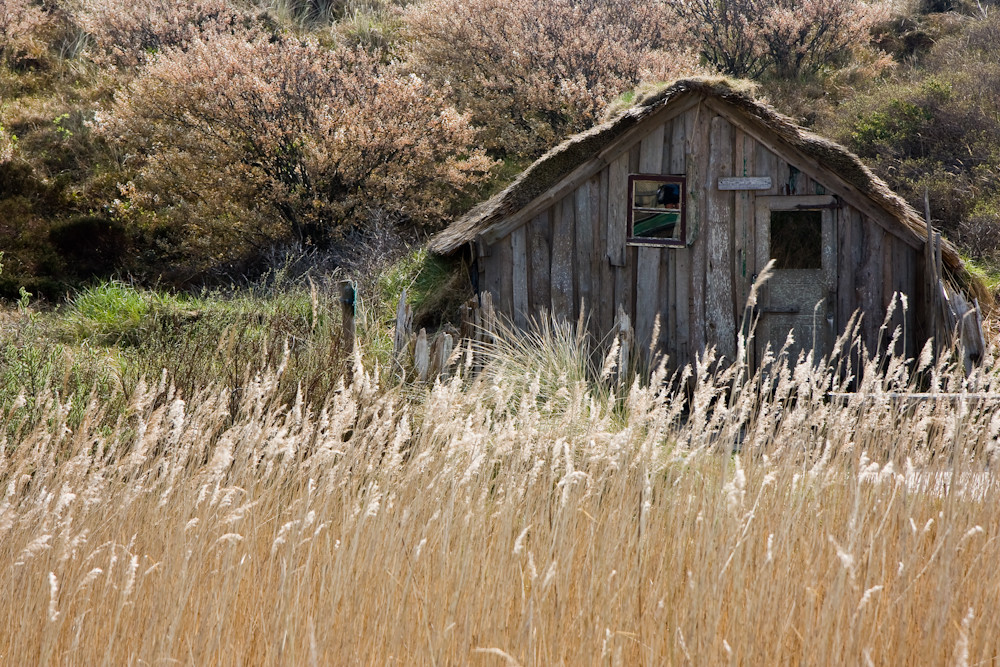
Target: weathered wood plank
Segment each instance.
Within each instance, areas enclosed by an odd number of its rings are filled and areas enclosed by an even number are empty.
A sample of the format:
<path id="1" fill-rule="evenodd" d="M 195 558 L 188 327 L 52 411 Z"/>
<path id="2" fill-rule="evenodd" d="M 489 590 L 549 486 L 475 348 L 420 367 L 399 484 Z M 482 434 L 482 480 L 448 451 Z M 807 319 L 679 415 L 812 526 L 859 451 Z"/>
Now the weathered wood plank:
<path id="1" fill-rule="evenodd" d="M 773 182 L 772 176 L 747 176 L 728 177 L 719 177 L 717 185 L 719 190 L 744 191 L 767 191 L 771 189 Z M 737 170 L 742 163 L 740 159 L 735 162 Z M 743 142 L 737 142 L 739 145 Z"/>
<path id="2" fill-rule="evenodd" d="M 761 176 L 768 175 L 772 177 L 772 185 L 769 190 L 757 192 L 758 195 L 768 195 L 770 196 L 782 194 L 782 187 L 783 183 L 778 176 L 778 159 L 776 155 L 764 145 L 754 139 L 755 145 L 755 170 L 756 174 Z"/>
<path id="3" fill-rule="evenodd" d="M 634 323 L 636 312 L 636 298 L 638 255 L 636 246 L 630 246 L 627 250 L 626 266 L 624 267 L 622 276 L 626 288 L 621 303 Z"/>
<path id="4" fill-rule="evenodd" d="M 555 211 L 552 238 L 551 293 L 552 315 L 557 318 L 566 319 L 573 319 L 575 297 L 573 276 L 574 268 L 574 206 L 573 197 L 569 196 L 558 203 Z"/>
<path id="5" fill-rule="evenodd" d="M 710 178 L 708 167 L 709 135 L 711 111 L 701 104 L 696 112 L 687 116 L 686 120 L 690 125 L 685 129 L 689 139 L 686 160 L 687 165 L 688 207 L 687 220 L 690 250 L 689 333 L 689 357 L 692 362 L 695 356 L 704 353 L 706 346 L 705 300 L 706 290 L 706 242 L 704 236 L 706 205 L 704 194 L 707 190 L 706 185 Z"/>
<path id="6" fill-rule="evenodd" d="M 652 343 L 652 334 L 654 322 L 661 309 L 661 299 L 659 291 L 661 257 L 667 250 L 662 248 L 645 246 L 638 249 L 637 253 L 635 323 L 635 332 L 639 350 L 643 355 L 648 351 Z M 659 125 L 640 141 L 638 170 L 642 173 L 659 174 L 662 168 L 664 135 L 665 131 L 663 125 Z M 665 318 L 661 317 L 661 327 Z"/>
<path id="7" fill-rule="evenodd" d="M 615 276 L 614 299 L 616 310 L 620 308 L 629 316 L 630 321 L 634 321 L 635 313 L 635 294 L 636 282 L 637 248 L 629 245 L 626 249 L 626 260 L 623 266 L 614 268 Z"/>
<path id="8" fill-rule="evenodd" d="M 674 349 L 674 357 L 678 365 L 682 366 L 691 362 L 690 349 L 690 315 L 692 307 L 690 299 L 691 271 L 691 248 L 686 247 L 675 249 L 671 253 L 673 269 L 675 295 L 670 312 L 673 322 L 671 329 L 675 338 Z"/>
<path id="9" fill-rule="evenodd" d="M 659 354 L 669 355 L 672 363 L 676 355 L 673 349 L 673 335 L 670 328 L 674 325 L 670 314 L 671 304 L 676 297 L 672 276 L 676 248 L 661 250 L 659 268 L 658 303 L 657 312 L 659 316 L 659 336 L 656 342 Z"/>
<path id="10" fill-rule="evenodd" d="M 590 193 L 590 181 L 581 184 L 574 194 L 575 224 L 575 256 L 574 286 L 575 290 L 574 317 L 580 317 L 582 307 L 584 317 L 588 318 L 592 316 L 593 304 L 592 295 L 594 291 L 594 276 L 592 271 L 593 231 L 594 224 L 592 216 Z"/>
<path id="11" fill-rule="evenodd" d="M 731 175 L 733 168 L 733 127 L 725 118 L 718 116 L 711 120 L 711 131 L 706 203 L 707 219 L 705 239 L 707 243 L 706 288 L 706 337 L 709 346 L 715 346 L 720 356 L 730 361 L 735 359 L 735 340 L 734 299 L 732 277 L 733 264 L 732 249 L 733 209 L 733 193 L 711 187 L 715 178 Z"/>
<path id="12" fill-rule="evenodd" d="M 671 341 L 670 345 L 673 364 L 681 367 L 689 362 L 688 345 L 690 330 L 689 318 L 690 252 L 688 247 L 672 249 L 670 253 L 668 278 L 670 289 L 667 330 Z M 679 117 L 674 120 L 671 137 L 669 174 L 684 174 L 687 168 L 686 156 L 688 152 L 687 139 L 688 124 L 685 117 Z M 687 188 L 691 187 L 690 179 Z M 690 111 L 685 115 L 695 113 Z"/>
<path id="13" fill-rule="evenodd" d="M 625 251 L 627 231 L 628 174 L 629 174 L 627 153 L 614 160 L 609 166 L 607 233 L 608 245 L 607 256 L 612 266 L 620 267 L 625 265 Z"/>
<path id="14" fill-rule="evenodd" d="M 916 357 L 919 353 L 924 341 L 919 337 L 921 332 L 917 324 L 918 314 L 922 296 L 919 264 L 921 259 L 922 253 L 907 249 L 907 274 L 908 302 L 909 310 L 907 316 L 908 344 L 907 354 L 912 357 Z"/>
<path id="15" fill-rule="evenodd" d="M 613 328 L 616 309 L 614 298 L 614 268 L 608 260 L 608 209 L 609 169 L 604 169 L 599 176 L 598 203 L 596 209 L 598 213 L 597 223 L 595 227 L 599 240 L 594 249 L 595 253 L 594 261 L 601 276 L 600 295 L 598 306 L 599 317 L 598 324 L 598 334 L 602 339 Z"/>
<path id="16" fill-rule="evenodd" d="M 883 314 L 887 314 L 889 307 L 893 300 L 896 291 L 898 274 L 901 267 L 895 263 L 896 258 L 894 237 L 888 236 L 884 239 L 882 260 L 883 264 L 883 291 L 882 298 Z M 902 354 L 903 346 L 898 344 L 893 348 L 889 348 L 888 344 L 892 337 L 896 328 L 902 326 L 903 320 L 900 305 L 897 301 L 896 307 L 893 312 L 883 336 L 886 350 L 894 354 Z"/>
<path id="17" fill-rule="evenodd" d="M 822 329 L 824 341 L 823 349 L 816 354 L 828 355 L 832 352 L 837 333 L 836 326 L 836 297 L 838 270 L 837 264 L 838 258 L 838 241 L 836 219 L 836 211 L 832 209 L 826 209 L 821 212 L 822 220 L 822 264 L 824 276 L 823 296 L 824 304 L 818 315 L 824 320 L 818 324 Z"/>
<path id="18" fill-rule="evenodd" d="M 850 318 L 857 311 L 863 307 L 862 293 L 865 289 L 860 272 L 864 255 L 865 233 L 863 216 L 860 211 L 852 207 L 845 207 L 849 229 L 849 244 L 841 247 L 840 253 L 842 262 L 841 268 L 847 276 L 846 292 L 845 317 L 840 327 L 842 331 Z M 860 350 L 851 352 L 850 359 L 854 373 L 858 373 L 863 364 L 866 360 L 860 356 Z M 865 340 L 864 327 L 868 325 L 868 320 L 873 318 L 869 315 L 862 315 L 861 326 L 859 333 L 861 340 Z"/>
<path id="19" fill-rule="evenodd" d="M 548 312 L 551 307 L 551 287 L 550 278 L 551 262 L 550 241 L 551 225 L 550 220 L 551 212 L 547 210 L 536 216 L 528 225 L 530 253 L 530 279 L 529 300 L 533 315 L 540 315 L 542 311 Z"/>
<path id="20" fill-rule="evenodd" d="M 840 250 L 838 254 L 838 276 L 836 325 L 838 334 L 844 331 L 851 316 L 855 310 L 854 301 L 854 275 L 858 264 L 853 262 L 851 256 L 854 249 L 854 235 L 853 231 L 854 221 L 852 214 L 853 209 L 849 207 L 843 207 L 837 211 L 837 223 L 838 243 Z"/>
<path id="21" fill-rule="evenodd" d="M 494 244 L 494 254 L 490 261 L 495 267 L 495 271 L 499 281 L 499 298 L 496 303 L 497 310 L 507 317 L 513 319 L 513 282 L 512 267 L 513 255 L 511 237 L 507 236 Z"/>
<path id="22" fill-rule="evenodd" d="M 810 195 L 815 194 L 813 187 L 813 182 L 807 173 L 801 171 L 796 168 L 797 173 L 796 180 L 797 187 L 795 193 L 797 195 Z"/>
<path id="23" fill-rule="evenodd" d="M 589 270 L 591 278 L 591 302 L 588 308 L 590 319 L 589 331 L 595 341 L 600 341 L 607 329 L 602 329 L 602 312 L 603 287 L 605 280 L 605 268 L 608 263 L 606 259 L 606 250 L 602 241 L 602 234 L 606 234 L 606 224 L 602 215 L 601 196 L 601 174 L 596 174 L 589 183 L 589 207 L 592 218 L 589 266 Z"/>
<path id="24" fill-rule="evenodd" d="M 685 174 L 686 156 L 687 151 L 686 144 L 686 130 L 687 124 L 684 116 L 674 119 L 670 140 L 669 173 L 676 175 Z"/>
<path id="25" fill-rule="evenodd" d="M 739 191 L 734 193 L 734 232 L 733 241 L 734 253 L 733 280 L 735 303 L 734 315 L 736 322 L 740 324 L 749 289 L 750 277 L 753 272 L 754 263 L 749 255 L 754 255 L 752 239 L 753 219 L 754 214 L 753 203 L 754 196 L 752 192 Z M 743 131 L 736 129 L 733 136 L 733 145 L 734 169 L 737 176 L 745 176 L 754 166 L 753 141 Z"/>
<path id="26" fill-rule="evenodd" d="M 862 253 L 860 269 L 858 273 L 856 288 L 859 299 L 859 304 L 865 314 L 862 330 L 864 341 L 870 353 L 876 351 L 879 331 L 884 313 L 882 299 L 882 267 L 884 232 L 881 227 L 871 224 L 865 215 L 862 221 Z"/>
<path id="27" fill-rule="evenodd" d="M 900 302 L 897 317 L 897 324 L 903 327 L 902 343 L 898 350 L 900 354 L 911 356 L 915 353 L 912 337 L 913 332 L 910 324 L 912 320 L 910 306 L 913 302 L 913 291 L 910 279 L 913 251 L 904 244 L 892 237 L 894 275 L 893 290 L 906 297 L 907 307 L 905 312 Z"/>
<path id="28" fill-rule="evenodd" d="M 649 349 L 654 320 L 659 309 L 659 277 L 660 249 L 645 246 L 637 248 L 637 263 L 635 319 L 635 333 L 639 352 L 644 353 Z"/>
<path id="29" fill-rule="evenodd" d="M 664 127 L 662 124 L 657 126 L 639 142 L 639 158 L 638 169 L 641 173 L 660 174 L 663 159 Z"/>
<path id="30" fill-rule="evenodd" d="M 496 246 L 489 246 L 491 253 L 490 255 L 481 255 L 479 260 L 483 273 L 483 280 L 481 283 L 481 289 L 486 292 L 490 293 L 495 302 L 499 302 L 501 289 L 501 274 L 500 267 L 497 256 L 498 252 Z"/>
<path id="31" fill-rule="evenodd" d="M 663 124 L 663 140 L 661 148 L 662 152 L 661 161 L 661 174 L 671 174 L 671 151 L 673 130 L 675 123 L 675 119 L 670 119 Z"/>
<path id="32" fill-rule="evenodd" d="M 528 265 L 527 232 L 526 226 L 521 226 L 513 231 L 510 236 L 511 242 L 512 264 L 512 302 L 513 320 L 516 326 L 523 329 L 527 327 L 530 312 L 528 298 Z"/>

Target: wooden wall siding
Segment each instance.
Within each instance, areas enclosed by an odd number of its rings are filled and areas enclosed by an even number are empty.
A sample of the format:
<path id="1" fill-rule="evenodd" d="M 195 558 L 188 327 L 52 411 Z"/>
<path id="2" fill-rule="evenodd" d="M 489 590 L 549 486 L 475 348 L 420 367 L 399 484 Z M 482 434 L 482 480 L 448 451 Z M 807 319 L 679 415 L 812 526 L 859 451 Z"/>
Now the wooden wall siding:
<path id="1" fill-rule="evenodd" d="M 913 329 L 913 310 L 918 304 L 916 285 L 916 253 L 906 244 L 897 238 L 887 235 L 891 248 L 891 255 L 887 262 L 892 268 L 893 273 L 891 280 L 886 284 L 891 285 L 890 297 L 892 292 L 906 295 L 908 304 L 907 311 L 903 310 L 901 303 L 897 303 L 897 307 L 890 322 L 890 336 L 897 326 L 902 328 L 902 335 L 894 353 L 912 356 L 917 353 Z"/>
<path id="2" fill-rule="evenodd" d="M 529 286 L 527 236 L 528 231 L 526 226 L 522 226 L 511 233 L 512 300 L 513 319 L 516 326 L 523 329 L 527 327 L 530 315 L 528 293 Z"/>
<path id="3" fill-rule="evenodd" d="M 865 316 L 862 328 L 864 341 L 869 350 L 873 350 L 877 347 L 879 329 L 881 325 L 881 318 L 883 299 L 883 246 L 886 234 L 880 227 L 863 223 L 861 227 L 862 231 L 862 249 L 861 263 L 857 271 L 856 293 Z"/>
<path id="4" fill-rule="evenodd" d="M 691 258 L 689 273 L 689 362 L 706 349 L 706 330 L 705 315 L 707 259 L 704 232 L 707 221 L 704 193 L 712 175 L 708 172 L 708 160 L 710 145 L 711 113 L 701 105 L 694 113 L 685 118 L 687 124 L 685 129 L 688 152 L 686 158 L 688 197 L 688 210 L 687 215 L 688 233 L 693 236 L 689 244 Z"/>
<path id="5" fill-rule="evenodd" d="M 513 288 L 514 276 L 512 268 L 513 258 L 512 237 L 509 235 L 495 244 L 493 252 L 493 264 L 497 267 L 494 271 L 495 279 L 499 280 L 498 296 L 497 303 L 498 310 L 512 316 L 514 312 Z"/>
<path id="6" fill-rule="evenodd" d="M 660 319 L 659 350 L 670 356 L 672 368 L 685 365 L 712 344 L 729 359 L 735 358 L 736 335 L 752 282 L 762 268 L 756 265 L 755 197 L 771 195 L 837 193 L 798 170 L 736 123 L 702 103 L 650 129 L 645 135 L 621 144 L 602 170 L 540 212 L 527 223 L 483 250 L 479 265 L 481 287 L 493 293 L 500 308 L 521 327 L 544 310 L 567 320 L 579 317 L 582 303 L 592 337 L 607 344 L 619 306 L 629 315 L 635 327 L 637 350 L 649 349 L 657 315 Z M 871 351 L 878 343 L 882 318 L 894 292 L 907 293 L 910 307 L 905 319 L 901 311 L 895 315 L 881 342 L 886 344 L 895 326 L 905 326 L 904 350 L 915 355 L 927 332 L 918 329 L 923 255 L 887 231 L 857 209 L 846 204 L 836 212 L 838 257 L 835 314 L 836 332 L 842 331 L 857 307 L 868 313 L 862 324 L 863 340 Z M 626 245 L 629 173 L 686 174 L 689 246 L 677 248 Z M 770 191 L 717 191 L 719 176 L 772 176 Z"/>
<path id="7" fill-rule="evenodd" d="M 651 344 L 655 321 L 659 318 L 661 328 L 668 326 L 666 319 L 666 299 L 668 295 L 660 293 L 660 272 L 667 269 L 669 249 L 646 246 L 637 248 L 635 318 L 634 316 L 636 341 L 640 349 L 647 349 Z M 661 124 L 639 142 L 638 172 L 656 174 L 662 173 L 664 142 L 664 128 Z"/>
<path id="8" fill-rule="evenodd" d="M 608 171 L 609 177 L 607 230 L 608 244 L 608 257 L 612 266 L 620 267 L 625 265 L 625 247 L 627 231 L 624 225 L 617 222 L 625 219 L 627 212 L 627 183 L 629 171 L 628 166 L 628 150 L 610 163 L 609 167 L 601 171 Z"/>
<path id="9" fill-rule="evenodd" d="M 575 236 L 573 224 L 575 220 L 574 197 L 571 193 L 557 204 L 553 216 L 553 225 L 551 247 L 551 312 L 554 317 L 573 320 L 574 315 L 573 310 L 575 301 L 574 284 L 574 247 Z"/>
<path id="10" fill-rule="evenodd" d="M 857 273 L 862 263 L 862 246 L 861 241 L 864 237 L 861 214 L 854 208 L 845 206 L 837 212 L 838 238 L 838 280 L 836 313 L 838 333 L 845 327 L 860 303 L 857 282 Z"/>
<path id="11" fill-rule="evenodd" d="M 615 274 L 616 268 L 607 260 L 608 236 L 608 227 L 607 223 L 609 204 L 608 192 L 609 186 L 609 169 L 603 169 L 598 178 L 598 204 L 595 230 L 600 243 L 595 246 L 595 263 L 600 274 L 599 302 L 595 306 L 594 311 L 593 328 L 597 330 L 598 340 L 602 340 L 605 335 L 612 329 L 616 310 L 614 299 L 615 289 Z"/>
<path id="12" fill-rule="evenodd" d="M 691 251 L 689 247 L 672 249 L 671 273 L 672 285 L 671 300 L 668 311 L 668 320 L 671 325 L 667 333 L 670 343 L 668 350 L 672 360 L 680 367 L 689 362 L 690 316 L 690 259 Z M 670 136 L 670 152 L 669 173 L 674 174 L 686 173 L 687 137 L 688 117 L 694 113 L 690 111 L 683 116 L 674 119 Z"/>
<path id="13" fill-rule="evenodd" d="M 718 178 L 731 176 L 733 172 L 733 129 L 730 123 L 719 115 L 711 120 L 711 132 L 708 175 L 706 193 L 706 213 L 707 221 L 704 238 L 706 249 L 706 342 L 709 347 L 715 347 L 718 355 L 730 361 L 734 360 L 736 347 L 734 310 L 736 300 L 733 288 L 733 260 L 732 256 L 734 221 L 734 192 L 720 190 L 715 187 Z"/>
<path id="14" fill-rule="evenodd" d="M 756 255 L 754 243 L 754 193 L 750 191 L 738 191 L 734 193 L 733 266 L 733 288 L 735 300 L 734 316 L 737 326 L 740 326 L 753 277 L 756 272 Z M 735 128 L 733 136 L 734 175 L 744 177 L 757 175 L 755 164 L 756 142 L 741 130 Z"/>
<path id="15" fill-rule="evenodd" d="M 529 279 L 529 306 L 533 315 L 550 310 L 551 306 L 551 284 L 550 280 L 551 262 L 550 242 L 551 236 L 551 209 L 543 212 L 534 217 L 528 225 Z"/>
<path id="16" fill-rule="evenodd" d="M 595 282 L 592 259 L 593 251 L 593 232 L 594 224 L 591 213 L 590 202 L 590 180 L 582 184 L 576 191 L 574 195 L 575 235 L 575 247 L 574 251 L 575 269 L 573 273 L 575 298 L 572 311 L 574 317 L 579 317 L 582 306 L 587 316 L 594 301 L 592 297 L 594 291 L 593 287 Z"/>

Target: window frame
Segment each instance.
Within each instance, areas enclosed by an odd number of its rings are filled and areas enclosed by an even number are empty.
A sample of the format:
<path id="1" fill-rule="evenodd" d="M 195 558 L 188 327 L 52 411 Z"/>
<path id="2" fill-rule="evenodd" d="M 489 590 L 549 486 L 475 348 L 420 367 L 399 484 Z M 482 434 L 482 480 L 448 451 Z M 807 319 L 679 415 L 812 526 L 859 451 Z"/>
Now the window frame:
<path id="1" fill-rule="evenodd" d="M 686 222 L 687 202 L 686 175 L 673 175 L 633 173 L 628 176 L 627 228 L 626 241 L 627 245 L 638 246 L 671 247 L 687 247 L 687 226 Z M 652 181 L 660 183 L 673 183 L 679 186 L 680 204 L 680 237 L 669 239 L 637 236 L 634 235 L 634 214 L 636 209 L 634 199 L 635 181 Z"/>

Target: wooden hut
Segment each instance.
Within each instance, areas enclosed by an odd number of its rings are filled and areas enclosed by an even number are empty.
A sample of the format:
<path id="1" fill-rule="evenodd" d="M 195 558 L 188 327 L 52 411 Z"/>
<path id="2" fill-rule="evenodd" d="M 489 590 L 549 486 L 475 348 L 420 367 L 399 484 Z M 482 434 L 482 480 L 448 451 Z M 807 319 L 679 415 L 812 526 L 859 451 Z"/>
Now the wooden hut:
<path id="1" fill-rule="evenodd" d="M 653 347 L 670 356 L 671 366 L 680 367 L 713 345 L 724 358 L 735 359 L 737 338 L 752 283 L 770 259 L 775 260 L 773 276 L 766 282 L 753 315 L 760 318 L 753 348 L 759 356 L 765 345 L 779 349 L 793 332 L 792 355 L 811 349 L 827 355 L 856 310 L 862 314 L 861 336 L 869 352 L 886 345 L 899 326 L 898 352 L 914 355 L 929 337 L 948 342 L 953 331 L 965 327 L 969 359 L 982 354 L 981 322 L 968 290 L 971 280 L 955 248 L 931 230 L 930 224 L 844 148 L 807 131 L 723 79 L 680 80 L 614 119 L 567 140 L 531 165 L 515 182 L 431 239 L 430 250 L 441 255 L 469 252 L 477 291 L 491 293 L 497 309 L 522 328 L 545 311 L 570 320 L 584 313 L 597 340 L 607 339 L 620 308 L 634 324 L 637 349 Z M 896 294 L 906 295 L 907 308 L 895 307 L 886 330 L 882 323 Z"/>

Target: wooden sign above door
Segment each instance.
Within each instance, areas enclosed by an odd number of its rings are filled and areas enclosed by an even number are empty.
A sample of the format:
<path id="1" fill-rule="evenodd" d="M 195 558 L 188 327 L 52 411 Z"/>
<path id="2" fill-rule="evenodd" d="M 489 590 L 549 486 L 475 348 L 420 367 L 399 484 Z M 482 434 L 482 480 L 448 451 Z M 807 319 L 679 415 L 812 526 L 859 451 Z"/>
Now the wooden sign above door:
<path id="1" fill-rule="evenodd" d="M 772 177 L 766 176 L 764 177 L 723 177 L 718 180 L 718 190 L 770 190 L 772 186 Z"/>

